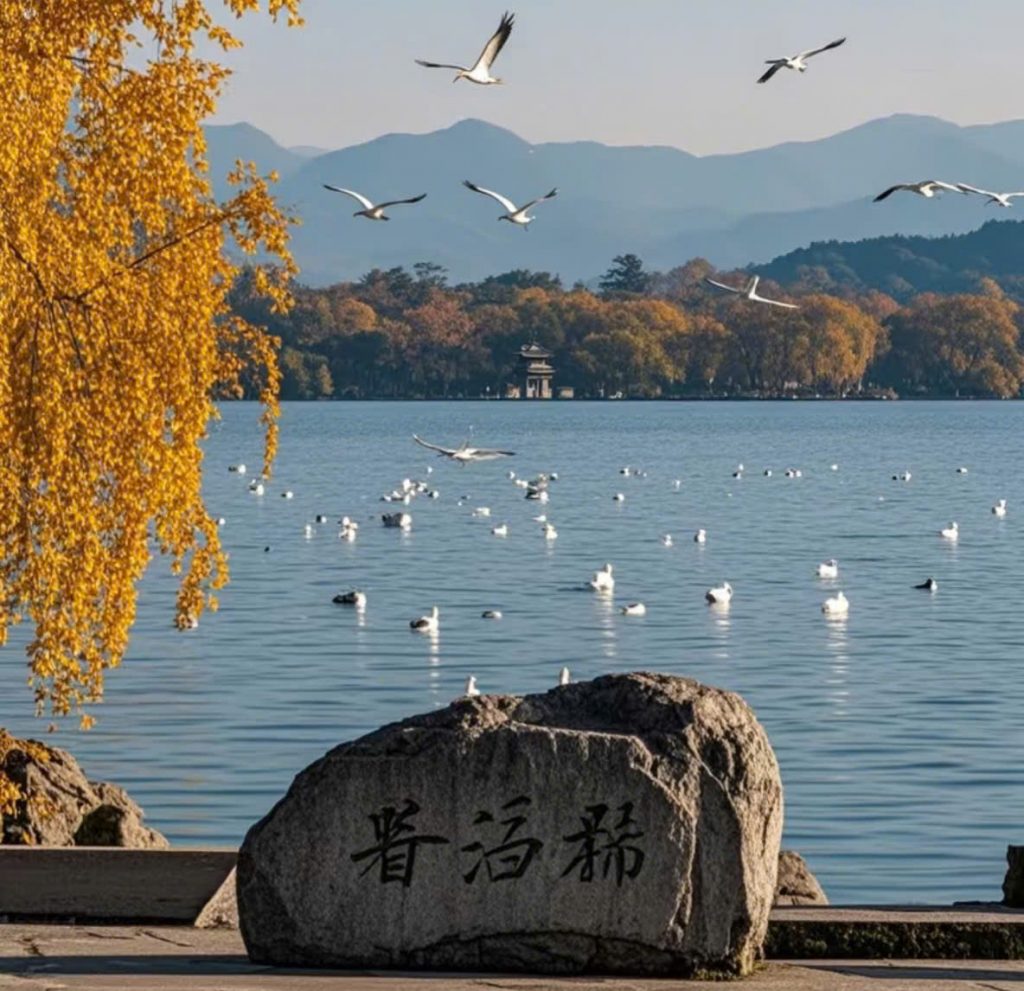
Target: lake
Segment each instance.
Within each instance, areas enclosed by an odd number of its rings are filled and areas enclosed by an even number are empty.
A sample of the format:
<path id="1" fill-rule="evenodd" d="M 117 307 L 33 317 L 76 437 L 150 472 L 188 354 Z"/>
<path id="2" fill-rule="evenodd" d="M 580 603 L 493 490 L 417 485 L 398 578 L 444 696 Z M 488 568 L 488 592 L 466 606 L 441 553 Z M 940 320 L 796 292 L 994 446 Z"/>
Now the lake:
<path id="1" fill-rule="evenodd" d="M 532 693 L 553 687 L 564 664 L 577 680 L 641 668 L 688 676 L 741 693 L 765 725 L 781 764 L 786 800 L 785 845 L 803 853 L 833 902 L 930 902 L 999 897 L 1007 842 L 1024 842 L 1024 675 L 1024 567 L 1018 511 L 1024 520 L 1024 404 L 1020 403 L 286 403 L 276 475 L 261 498 L 246 489 L 261 461 L 257 406 L 229 403 L 207 444 L 206 494 L 231 556 L 232 581 L 198 629 L 179 634 L 172 626 L 174 582 L 159 559 L 143 583 L 139 617 L 125 666 L 111 673 L 95 730 L 64 729 L 50 741 L 71 748 L 91 776 L 123 784 L 176 845 L 233 844 L 285 791 L 295 773 L 334 745 L 389 722 L 448 703 L 473 673 L 484 692 Z M 0 723 L 21 734 L 43 734 L 23 682 L 23 630 L 1 654 Z M 426 479 L 441 495 L 412 502 L 409 534 L 381 527 L 379 498 L 406 477 Z M 508 447 L 515 458 L 459 468 L 414 445 L 413 432 L 437 443 Z M 510 468 L 525 477 L 556 470 L 547 507 L 531 501 L 506 477 Z M 613 600 L 580 589 L 594 569 L 613 562 L 617 584 Z M 437 604 L 442 618 L 437 640 L 411 633 L 407 624 Z M 703 592 L 727 579 L 736 591 L 726 614 L 706 606 Z M 852 603 L 846 622 L 825 619 L 820 604 L 841 588 Z M 332 595 L 359 586 L 369 597 L 365 614 L 331 604 Z M 334 521 L 346 513 L 362 524 L 357 541 L 340 541 Z M 839 559 L 839 581 L 817 579 L 818 561 Z M 560 535 L 548 543 L 532 518 L 545 511 Z M 621 605 L 644 601 L 646 617 L 622 616 Z M 937 534 L 952 519 L 961 526 L 956 544 Z M 935 595 L 912 588 L 931 575 L 940 583 Z M 1005 520 L 990 512 L 999 497 L 1010 501 Z M 240 460 L 250 468 L 246 479 L 226 469 Z M 319 512 L 332 520 L 303 535 Z M 691 540 L 698 526 L 708 529 L 706 545 Z M 480 618 L 490 608 L 503 610 L 500 622 Z M 510 528 L 504 540 L 490 533 L 502 521 Z M 646 475 L 620 475 L 627 464 Z"/>

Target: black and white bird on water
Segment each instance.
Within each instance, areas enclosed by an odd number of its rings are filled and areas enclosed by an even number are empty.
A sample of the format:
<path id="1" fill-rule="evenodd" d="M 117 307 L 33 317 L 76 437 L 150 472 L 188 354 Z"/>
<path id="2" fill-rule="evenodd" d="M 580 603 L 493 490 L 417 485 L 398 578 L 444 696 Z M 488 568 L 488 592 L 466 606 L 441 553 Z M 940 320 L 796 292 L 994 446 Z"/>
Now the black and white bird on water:
<path id="1" fill-rule="evenodd" d="M 958 186 L 938 180 L 931 179 L 918 182 L 897 184 L 888 188 L 874 198 L 874 203 L 883 201 L 895 193 L 901 191 L 911 192 L 926 198 L 933 198 L 942 191 L 948 191 L 960 193 L 966 196 L 966 191 Z"/>
<path id="2" fill-rule="evenodd" d="M 741 296 L 749 301 L 789 309 L 798 309 L 798 305 L 771 299 L 761 296 L 757 292 L 760 276 L 755 276 L 746 288 L 737 288 L 706 278 L 705 282 L 718 289 L 732 294 Z"/>
<path id="3" fill-rule="evenodd" d="M 929 577 L 923 582 L 913 587 L 919 590 L 925 590 L 930 592 L 934 592 L 938 590 L 938 582 L 933 578 Z"/>
<path id="4" fill-rule="evenodd" d="M 470 67 L 444 63 L 437 63 L 416 59 L 417 64 L 429 68 L 444 68 L 458 70 L 453 83 L 463 79 L 481 85 L 490 85 L 501 84 L 503 80 L 491 75 L 490 69 L 511 34 L 515 14 L 506 13 L 502 17 L 499 27 L 487 42 L 474 65 Z"/>
<path id="5" fill-rule="evenodd" d="M 376 221 L 388 221 L 392 218 L 385 215 L 384 211 L 388 208 L 397 205 L 418 203 L 425 198 L 426 194 L 410 198 L 383 202 L 375 205 L 363 195 L 355 191 L 324 183 L 324 188 L 328 190 L 346 195 L 360 203 L 364 209 L 356 211 L 352 216 L 361 217 Z"/>
<path id="6" fill-rule="evenodd" d="M 807 70 L 806 60 L 814 56 L 839 47 L 845 43 L 845 37 L 818 48 L 802 52 L 789 57 L 766 60 L 770 68 L 757 80 L 761 84 L 767 83 L 777 72 L 784 68 L 803 73 Z"/>
<path id="7" fill-rule="evenodd" d="M 468 189 L 492 198 L 502 205 L 507 212 L 496 219 L 500 220 L 506 220 L 527 230 L 529 225 L 535 218 L 528 215 L 528 211 L 536 205 L 551 199 L 557 196 L 557 188 L 543 196 L 530 201 L 521 207 L 517 207 L 512 201 L 499 193 L 476 185 L 465 179 L 464 184 Z"/>
<path id="8" fill-rule="evenodd" d="M 471 447 L 466 441 L 458 448 L 450 449 L 429 443 L 421 439 L 417 435 L 413 435 L 414 441 L 420 445 L 462 465 L 470 462 L 492 460 L 503 457 L 514 456 L 514 452 L 502 450 Z"/>

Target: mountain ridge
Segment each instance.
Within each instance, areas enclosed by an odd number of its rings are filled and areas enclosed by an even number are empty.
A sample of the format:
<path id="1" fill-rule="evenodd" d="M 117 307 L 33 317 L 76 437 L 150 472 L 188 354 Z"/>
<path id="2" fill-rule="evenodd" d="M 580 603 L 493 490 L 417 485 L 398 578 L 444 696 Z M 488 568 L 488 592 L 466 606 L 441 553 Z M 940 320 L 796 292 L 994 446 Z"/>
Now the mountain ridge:
<path id="1" fill-rule="evenodd" d="M 534 145 L 509 130 L 472 117 L 424 134 L 397 132 L 312 156 L 285 149 L 251 124 L 215 125 L 207 129 L 212 174 L 218 193 L 225 192 L 222 176 L 238 157 L 254 159 L 261 170 L 280 173 L 279 202 L 302 219 L 292 243 L 305 280 L 315 286 L 354 277 L 372 268 L 432 261 L 449 267 L 453 280 L 471 280 L 515 268 L 547 269 L 568 281 L 593 279 L 618 254 L 634 251 L 654 267 L 668 268 L 700 254 L 722 268 L 766 261 L 821 240 L 847 241 L 894 234 L 953 234 L 975 229 L 988 219 L 978 198 L 948 196 L 940 203 L 902 195 L 877 206 L 869 201 L 878 190 L 896 182 L 935 177 L 994 187 L 1019 188 L 1024 174 L 1024 120 L 962 126 L 934 117 L 894 113 L 814 141 L 788 142 L 742 153 L 699 156 L 668 146 L 612 146 L 590 141 L 548 142 Z M 515 201 L 530 199 L 557 185 L 559 198 L 538 208 L 530 234 L 494 223 L 501 209 L 461 188 L 463 178 L 499 190 Z M 353 218 L 344 200 L 321 189 L 324 182 L 348 186 L 376 199 L 428 194 L 421 205 L 394 208 L 392 224 L 375 224 Z"/>

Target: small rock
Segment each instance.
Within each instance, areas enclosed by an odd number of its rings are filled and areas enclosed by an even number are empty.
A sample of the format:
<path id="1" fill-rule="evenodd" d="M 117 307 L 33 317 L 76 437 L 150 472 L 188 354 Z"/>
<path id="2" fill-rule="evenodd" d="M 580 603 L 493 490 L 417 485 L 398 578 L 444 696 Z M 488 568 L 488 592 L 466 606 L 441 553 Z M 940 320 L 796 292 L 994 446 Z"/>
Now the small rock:
<path id="1" fill-rule="evenodd" d="M 1024 907 L 1024 846 L 1008 845 L 1007 850 L 1007 859 L 1008 867 L 1002 887 L 1003 893 L 1003 904 L 1009 907 L 1020 908 Z"/>
<path id="2" fill-rule="evenodd" d="M 232 868 L 228 876 L 203 908 L 194 922 L 194 927 L 201 929 L 238 929 L 239 924 L 236 888 L 236 868 Z"/>
<path id="3" fill-rule="evenodd" d="M 782 850 L 779 855 L 779 866 L 774 905 L 779 906 L 812 905 L 829 905 L 828 899 L 822 887 L 801 856 L 794 851 Z"/>

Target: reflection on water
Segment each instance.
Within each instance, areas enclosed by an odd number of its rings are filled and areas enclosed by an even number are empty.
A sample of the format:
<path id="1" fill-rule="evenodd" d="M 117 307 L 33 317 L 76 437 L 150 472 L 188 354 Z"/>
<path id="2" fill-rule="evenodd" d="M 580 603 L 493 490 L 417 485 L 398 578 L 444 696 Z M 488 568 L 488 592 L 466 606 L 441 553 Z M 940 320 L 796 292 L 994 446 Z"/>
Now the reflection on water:
<path id="1" fill-rule="evenodd" d="M 713 657 L 718 660 L 725 661 L 730 660 L 729 645 L 729 637 L 731 625 L 731 602 L 717 602 L 708 604 L 707 613 L 712 621 L 712 631 L 718 648 L 713 651 Z"/>
<path id="2" fill-rule="evenodd" d="M 830 659 L 830 676 L 826 681 L 826 699 L 832 706 L 831 713 L 833 717 L 842 718 L 848 716 L 847 707 L 850 695 L 847 684 L 849 658 L 848 649 L 848 616 L 825 616 L 825 623 L 827 635 L 825 647 Z"/>
<path id="3" fill-rule="evenodd" d="M 614 660 L 616 656 L 616 621 L 620 618 L 617 613 L 613 591 L 601 589 L 591 592 L 596 625 L 601 635 L 600 645 L 603 656 L 608 660 Z"/>
<path id="4" fill-rule="evenodd" d="M 297 771 L 336 744 L 389 722 L 448 703 L 474 674 L 484 692 L 539 692 L 553 687 L 564 664 L 578 681 L 613 671 L 652 669 L 696 678 L 743 694 L 772 738 L 786 787 L 786 843 L 804 853 L 834 902 L 997 898 L 1005 845 L 1020 829 L 1024 616 L 1015 593 L 1024 579 L 1021 531 L 1012 494 L 1024 490 L 1024 404 L 582 403 L 286 404 L 278 465 L 262 499 L 227 464 L 259 462 L 258 410 L 247 404 L 228 405 L 208 444 L 206 495 L 231 557 L 232 583 L 221 595 L 221 609 L 184 636 L 170 628 L 175 584 L 159 560 L 142 585 L 138 620 L 126 665 L 110 674 L 96 731 L 62 733 L 92 777 L 116 780 L 144 805 L 153 823 L 180 843 L 234 843 L 281 795 Z M 19 648 L 31 631 L 18 629 L 0 656 L 0 724 L 36 736 Z M 458 442 L 473 422 L 480 441 L 520 451 L 514 462 L 459 467 L 423 459 L 409 435 Z M 510 466 L 523 478 L 555 469 L 547 513 L 560 536 L 544 540 L 537 507 L 505 475 Z M 839 585 L 814 578 L 816 564 L 835 557 L 851 618 L 822 619 L 821 604 Z M 403 506 L 378 502 L 405 477 L 427 479 L 442 495 Z M 616 570 L 613 596 L 581 591 L 581 585 L 608 560 Z M 408 623 L 436 603 L 442 612 L 439 635 L 413 635 Z M 706 606 L 703 593 L 726 580 L 739 588 L 729 610 Z M 333 605 L 333 595 L 358 587 L 369 596 L 365 612 Z M 382 528 L 380 513 L 400 508 L 414 517 L 408 533 Z M 510 526 L 504 541 L 490 535 L 491 520 L 470 515 L 479 505 Z M 358 540 L 339 540 L 337 520 L 347 514 L 359 523 Z M 621 616 L 619 608 L 639 600 L 648 608 L 644 619 Z M 620 476 L 624 450 L 648 476 Z M 954 517 L 963 535 L 957 544 L 937 534 Z M 913 588 L 930 575 L 940 582 L 937 596 Z M 1011 497 L 1005 520 L 990 513 L 1001 496 Z M 913 468 L 912 483 L 889 481 L 906 464 Z M 731 479 L 738 462 L 753 466 L 741 481 Z M 482 620 L 484 609 L 501 609 L 503 620 Z M 804 476 L 786 479 L 785 467 L 798 464 Z M 707 544 L 692 541 L 706 527 Z"/>

